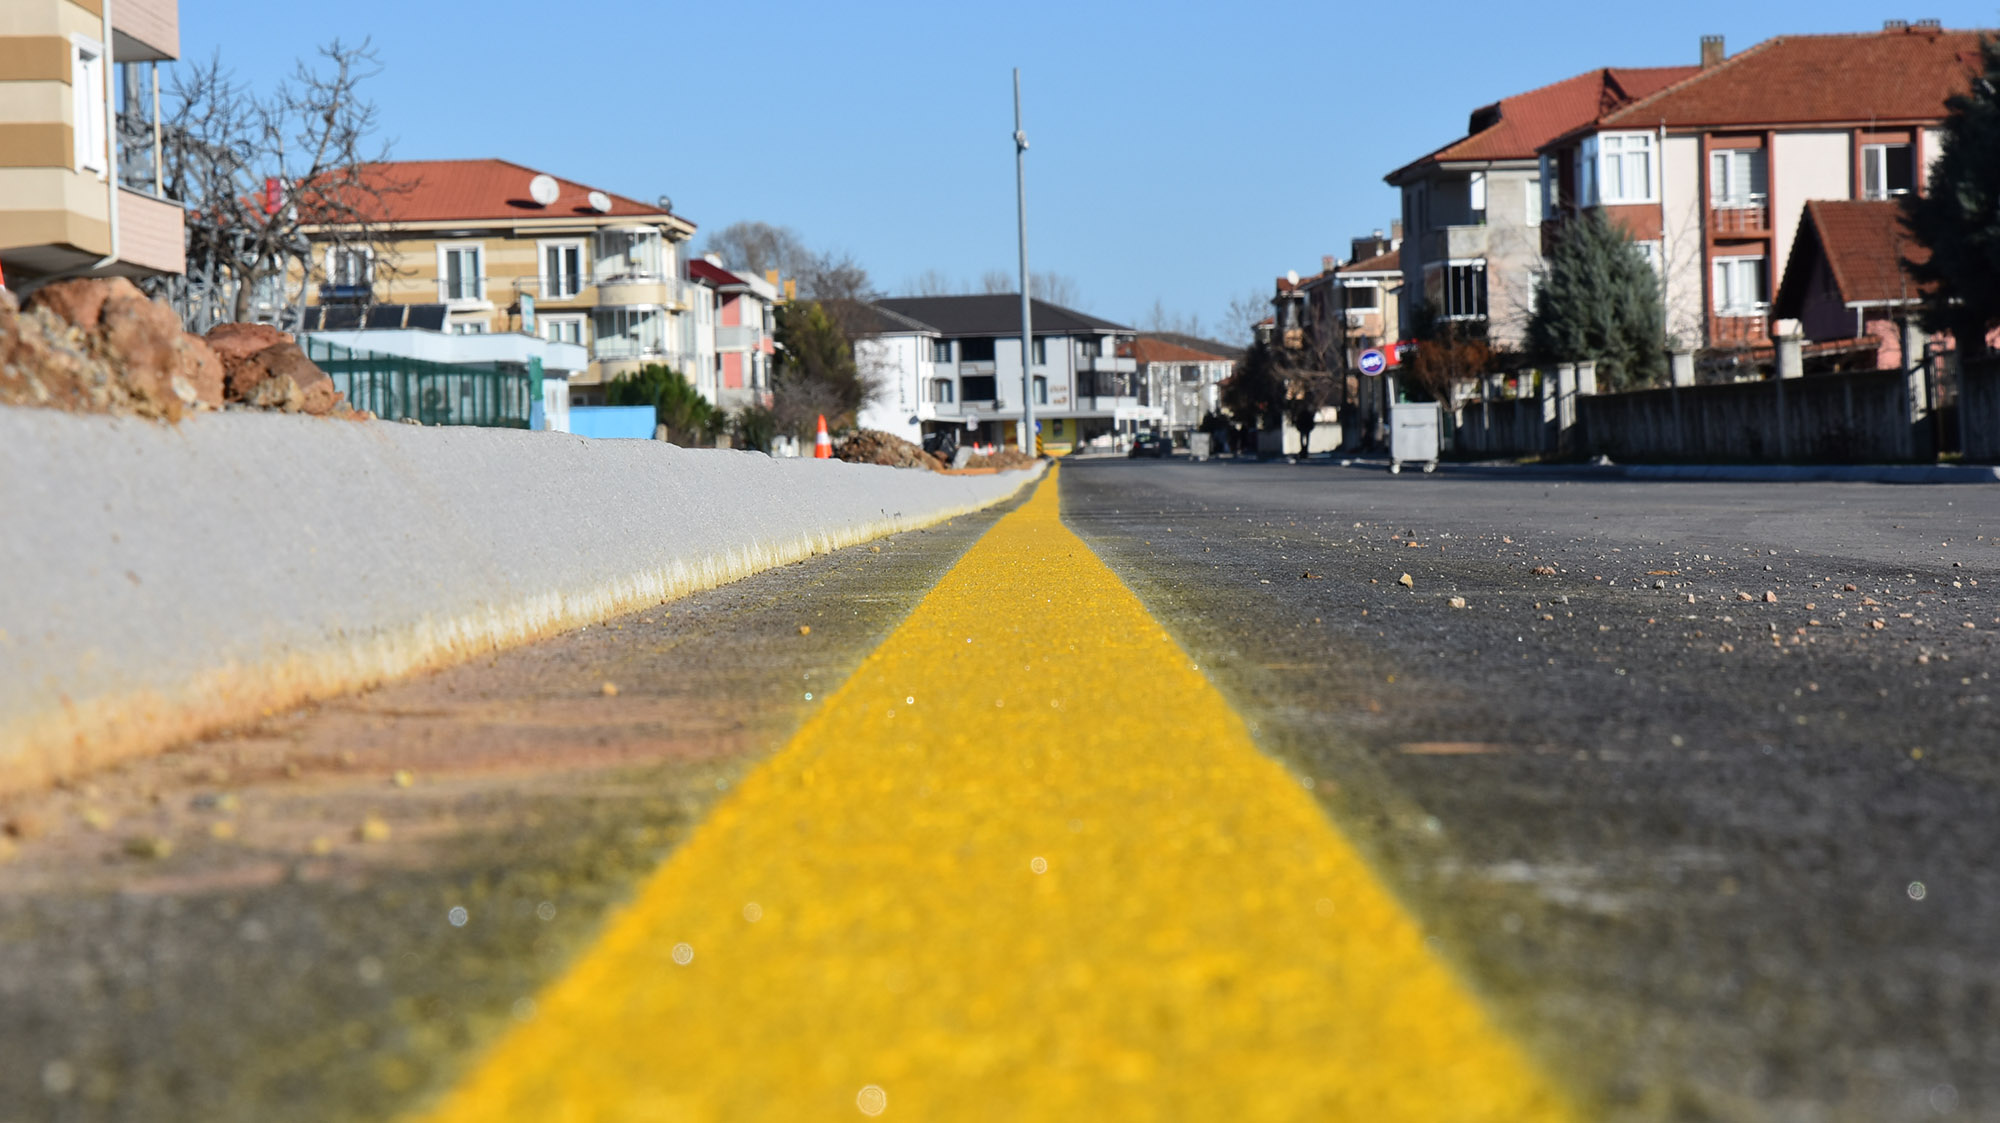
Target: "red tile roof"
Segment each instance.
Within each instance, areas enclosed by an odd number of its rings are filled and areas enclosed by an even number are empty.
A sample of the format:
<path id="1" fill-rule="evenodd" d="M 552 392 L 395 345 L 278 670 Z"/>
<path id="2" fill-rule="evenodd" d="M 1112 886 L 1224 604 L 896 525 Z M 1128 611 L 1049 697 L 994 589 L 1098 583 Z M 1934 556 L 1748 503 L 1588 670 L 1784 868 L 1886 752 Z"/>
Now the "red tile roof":
<path id="1" fill-rule="evenodd" d="M 1984 32 L 1913 28 L 1856 35 L 1785 36 L 1768 40 L 1676 84 L 1604 116 L 1603 125 L 1687 127 L 1928 120 L 1943 118 L 1946 98 L 1968 90 L 1971 76 L 1982 68 L 1980 40 Z"/>
<path id="2" fill-rule="evenodd" d="M 1843 304 L 1898 302 L 1917 298 L 1920 289 L 1904 270 L 1903 261 L 1928 262 L 1930 250 L 1913 239 L 1901 223 L 1900 206 L 1894 201 L 1808 201 L 1793 259 L 1804 267 L 1802 255 L 1816 245 L 1827 261 Z M 1792 283 L 1792 268 L 1787 268 L 1786 281 Z"/>
<path id="3" fill-rule="evenodd" d="M 1119 347 L 1120 357 L 1131 357 L 1139 363 L 1211 363 L 1232 361 L 1226 356 L 1212 354 L 1160 340 L 1140 338 Z"/>
<path id="4" fill-rule="evenodd" d="M 689 260 L 688 265 L 689 277 L 693 279 L 709 280 L 719 285 L 734 285 L 747 283 L 740 276 L 726 269 L 716 265 L 702 258 L 696 257 Z"/>
<path id="5" fill-rule="evenodd" d="M 669 217 L 669 211 L 606 191 L 611 203 L 610 212 L 600 212 L 589 204 L 590 186 L 554 176 L 560 191 L 555 202 L 543 208 L 529 197 L 529 182 L 539 173 L 534 169 L 496 158 L 456 160 L 393 161 L 363 168 L 365 180 L 383 185 L 382 210 L 374 221 L 405 222 L 624 217 L 654 219 Z"/>
<path id="6" fill-rule="evenodd" d="M 1609 68 L 1594 70 L 1551 85 L 1509 97 L 1473 112 L 1467 135 L 1390 174 L 1392 183 L 1405 172 L 1424 164 L 1534 159 L 1541 145 L 1617 107 L 1651 95 L 1700 71 L 1698 66 L 1652 68 Z"/>
<path id="7" fill-rule="evenodd" d="M 1339 272 L 1343 274 L 1356 273 L 1400 273 L 1402 268 L 1401 263 L 1401 250 L 1397 249 L 1375 257 L 1341 266 Z"/>

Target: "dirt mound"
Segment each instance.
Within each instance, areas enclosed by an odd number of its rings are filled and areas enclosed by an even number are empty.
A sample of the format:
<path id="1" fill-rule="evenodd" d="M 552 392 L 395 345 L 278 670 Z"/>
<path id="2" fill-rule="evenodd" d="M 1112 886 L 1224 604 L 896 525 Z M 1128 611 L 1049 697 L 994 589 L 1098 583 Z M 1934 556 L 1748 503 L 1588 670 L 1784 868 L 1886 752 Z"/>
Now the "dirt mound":
<path id="1" fill-rule="evenodd" d="M 941 470 L 946 466 L 935 457 L 918 446 L 888 433 L 864 429 L 838 443 L 834 450 L 835 458 L 846 462 L 873 464 L 902 468 L 919 468 L 935 471 Z"/>
<path id="2" fill-rule="evenodd" d="M 206 339 L 183 332 L 178 318 L 166 304 L 151 299 L 128 280 L 116 277 L 63 280 L 38 289 L 22 307 L 8 291 L 0 288 L 0 403 L 178 421 L 185 413 L 233 406 L 355 418 L 373 417 L 349 408 L 327 375 L 312 363 L 290 336 L 263 325 L 221 324 Z"/>
<path id="3" fill-rule="evenodd" d="M 965 463 L 967 468 L 988 468 L 1004 470 L 1029 468 L 1037 464 L 1040 458 L 1014 449 L 1003 449 L 988 455 L 974 455 Z"/>

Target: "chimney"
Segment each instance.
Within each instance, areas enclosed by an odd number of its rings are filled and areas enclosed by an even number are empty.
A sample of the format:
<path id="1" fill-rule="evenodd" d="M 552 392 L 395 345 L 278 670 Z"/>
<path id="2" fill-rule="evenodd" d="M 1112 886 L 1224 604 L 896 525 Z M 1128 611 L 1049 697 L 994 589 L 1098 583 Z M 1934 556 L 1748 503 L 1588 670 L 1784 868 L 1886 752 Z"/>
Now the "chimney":
<path id="1" fill-rule="evenodd" d="M 1701 68 L 1705 70 L 1722 62 L 1726 59 L 1725 40 L 1723 35 L 1703 35 L 1700 42 L 1700 50 Z"/>
<path id="2" fill-rule="evenodd" d="M 1392 242 L 1399 246 L 1403 240 L 1404 234 L 1403 224 L 1401 219 L 1392 220 L 1390 230 L 1392 231 L 1390 235 Z"/>
<path id="3" fill-rule="evenodd" d="M 1336 263 L 1336 259 L 1334 255 L 1322 255 L 1322 272 L 1328 272 L 1332 271 Z"/>

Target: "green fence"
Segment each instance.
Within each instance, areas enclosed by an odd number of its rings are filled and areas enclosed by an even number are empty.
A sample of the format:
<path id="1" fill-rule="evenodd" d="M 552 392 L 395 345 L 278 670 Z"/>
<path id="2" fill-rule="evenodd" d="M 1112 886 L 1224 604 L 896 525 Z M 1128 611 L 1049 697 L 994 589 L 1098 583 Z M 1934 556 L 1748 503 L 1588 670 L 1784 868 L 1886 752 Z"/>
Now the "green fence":
<path id="1" fill-rule="evenodd" d="M 414 419 L 428 425 L 462 425 L 529 429 L 532 409 L 541 396 L 539 360 L 526 372 L 514 373 L 400 357 L 346 347 L 310 337 L 305 342 L 307 356 L 326 372 L 354 409 L 370 411 L 385 420 Z"/>

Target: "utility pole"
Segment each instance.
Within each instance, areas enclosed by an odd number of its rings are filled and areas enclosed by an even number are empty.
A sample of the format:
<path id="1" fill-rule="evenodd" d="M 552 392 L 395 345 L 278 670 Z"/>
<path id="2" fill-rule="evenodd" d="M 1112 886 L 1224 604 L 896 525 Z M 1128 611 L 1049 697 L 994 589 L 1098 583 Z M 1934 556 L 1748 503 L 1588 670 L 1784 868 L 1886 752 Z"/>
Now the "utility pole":
<path id="1" fill-rule="evenodd" d="M 1035 419 L 1032 370 L 1033 350 L 1025 195 L 1025 154 L 1028 144 L 1021 122 L 1020 70 L 1013 69 L 1015 129 L 1013 135 L 1016 148 L 1021 322 L 1023 412 L 1019 428 L 1019 445 L 1022 452 L 1031 455 L 1035 452 Z"/>

